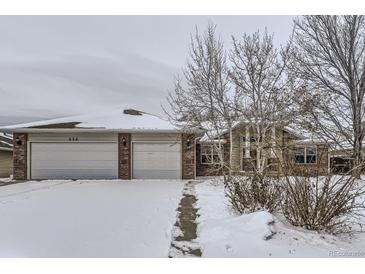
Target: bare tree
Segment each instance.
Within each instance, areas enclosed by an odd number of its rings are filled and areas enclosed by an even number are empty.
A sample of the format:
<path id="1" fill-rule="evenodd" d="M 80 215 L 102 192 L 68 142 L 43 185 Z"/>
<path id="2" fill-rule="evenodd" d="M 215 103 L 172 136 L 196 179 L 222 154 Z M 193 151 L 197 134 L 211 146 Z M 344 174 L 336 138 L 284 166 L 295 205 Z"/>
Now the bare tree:
<path id="1" fill-rule="evenodd" d="M 244 34 L 240 41 L 233 37 L 233 49 L 230 56 L 233 66 L 230 76 L 236 86 L 240 104 L 239 110 L 242 117 L 247 121 L 255 135 L 254 144 L 256 151 L 256 171 L 262 173 L 266 166 L 267 158 L 264 153 L 266 148 L 277 140 L 273 137 L 272 130 L 276 128 L 281 128 L 289 123 L 294 116 L 295 110 L 292 103 L 294 94 L 294 84 L 286 70 L 289 59 L 289 45 L 279 50 L 274 47 L 273 40 L 273 35 L 269 35 L 266 30 L 262 36 L 258 31 L 252 35 Z"/>
<path id="2" fill-rule="evenodd" d="M 304 100 L 300 102 L 303 115 L 301 123 L 319 133 L 319 137 L 332 142 L 341 148 L 352 147 L 352 155 L 356 166 L 362 162 L 362 144 L 364 137 L 364 129 L 363 120 L 364 116 L 365 72 L 365 27 L 364 16 L 306 16 L 295 20 L 294 47 L 294 61 L 291 66 L 291 70 L 298 78 L 302 80 Z"/>
<path id="3" fill-rule="evenodd" d="M 215 36 L 216 27 L 210 23 L 205 33 L 202 36 L 197 29 L 195 34 L 191 36 L 191 41 L 189 58 L 186 67 L 183 71 L 183 79 L 177 78 L 175 82 L 175 89 L 173 93 L 170 93 L 167 99 L 171 111 L 166 111 L 172 121 L 181 126 L 205 128 L 209 140 L 216 140 L 212 143 L 218 148 L 221 167 L 226 166 L 223 153 L 222 144 L 223 133 L 228 132 L 231 137 L 234 120 L 234 115 L 232 109 L 235 100 L 230 85 L 225 51 L 221 40 Z M 232 152 L 232 144 L 230 149 Z"/>

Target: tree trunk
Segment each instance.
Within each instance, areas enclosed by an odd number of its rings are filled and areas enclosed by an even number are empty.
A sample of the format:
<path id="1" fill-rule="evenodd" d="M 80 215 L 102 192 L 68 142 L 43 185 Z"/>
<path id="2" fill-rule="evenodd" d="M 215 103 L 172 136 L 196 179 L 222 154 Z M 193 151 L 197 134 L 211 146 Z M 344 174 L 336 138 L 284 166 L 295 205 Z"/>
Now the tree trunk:
<path id="1" fill-rule="evenodd" d="M 354 166 L 356 167 L 362 163 L 362 143 L 363 139 L 361 117 L 361 108 L 357 106 L 354 106 L 353 111 L 354 115 L 353 119 L 354 119 L 354 145 L 353 152 Z"/>

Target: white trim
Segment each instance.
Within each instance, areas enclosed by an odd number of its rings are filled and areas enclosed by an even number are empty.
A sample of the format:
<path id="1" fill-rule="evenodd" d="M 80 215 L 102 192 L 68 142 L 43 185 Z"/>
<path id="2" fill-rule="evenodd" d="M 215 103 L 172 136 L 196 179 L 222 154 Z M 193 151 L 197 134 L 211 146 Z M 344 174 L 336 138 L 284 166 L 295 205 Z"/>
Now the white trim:
<path id="1" fill-rule="evenodd" d="M 116 141 L 90 141 L 92 140 L 88 141 L 65 141 L 59 140 L 61 141 L 54 140 L 56 141 L 44 141 L 40 140 L 38 141 L 30 141 L 28 142 L 35 143 L 119 143 Z"/>
<path id="2" fill-rule="evenodd" d="M 0 151 L 13 151 L 13 148 L 10 148 L 0 147 Z"/>
<path id="3" fill-rule="evenodd" d="M 136 143 L 165 143 L 169 144 L 173 143 L 180 144 L 180 163 L 179 176 L 181 180 L 182 178 L 183 160 L 183 152 L 182 141 L 165 141 L 151 140 L 153 141 L 145 140 L 135 141 L 131 140 L 130 145 L 130 167 L 131 179 L 135 179 L 133 177 L 133 144 Z M 118 166 L 119 164 L 119 158 L 118 160 Z"/>
<path id="4" fill-rule="evenodd" d="M 155 140 L 135 140 L 137 141 L 132 141 L 130 142 L 137 143 L 147 143 L 145 142 L 150 143 L 181 143 L 181 141 L 180 140 L 176 141 L 172 140 L 171 141 L 167 140 L 161 140 L 163 141 Z"/>
<path id="5" fill-rule="evenodd" d="M 93 128 L 74 128 L 58 129 L 36 128 L 0 128 L 0 132 L 9 133 L 77 133 L 92 132 L 115 133 L 183 133 L 200 133 L 204 130 L 196 129 L 190 129 L 186 130 L 176 129 L 115 129 Z"/>
<path id="6" fill-rule="evenodd" d="M 271 128 L 271 134 L 272 132 L 271 139 L 272 137 L 271 144 L 271 156 L 273 159 L 276 155 L 275 156 L 276 140 L 276 130 L 275 126 Z"/>
<path id="7" fill-rule="evenodd" d="M 30 180 L 31 180 L 31 143 L 28 139 L 27 144 L 27 179 Z"/>
<path id="8" fill-rule="evenodd" d="M 245 134 L 245 158 L 251 158 L 250 151 L 251 150 L 250 145 L 250 129 L 246 124 L 245 131 L 246 131 Z"/>
<path id="9" fill-rule="evenodd" d="M 194 175 L 194 179 L 196 179 L 197 175 L 197 164 L 196 153 L 197 141 L 198 137 L 197 136 L 194 140 L 195 145 L 194 150 L 194 168 L 195 172 Z M 183 164 L 183 160 L 182 158 L 182 162 Z"/>

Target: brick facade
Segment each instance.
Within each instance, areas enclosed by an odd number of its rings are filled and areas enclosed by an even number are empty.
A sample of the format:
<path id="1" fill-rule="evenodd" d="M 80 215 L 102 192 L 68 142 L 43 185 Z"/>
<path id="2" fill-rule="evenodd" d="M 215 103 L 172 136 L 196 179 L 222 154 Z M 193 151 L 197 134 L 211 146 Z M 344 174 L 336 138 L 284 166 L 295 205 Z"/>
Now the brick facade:
<path id="1" fill-rule="evenodd" d="M 131 179 L 131 134 L 129 133 L 121 133 L 119 134 L 118 135 L 118 177 L 121 179 Z"/>
<path id="2" fill-rule="evenodd" d="M 27 178 L 27 148 L 28 134 L 24 133 L 14 133 L 13 136 L 13 175 L 15 180 L 26 180 Z"/>
<path id="3" fill-rule="evenodd" d="M 194 134 L 185 134 L 185 133 L 181 135 L 182 149 L 182 179 L 195 179 L 196 173 L 196 166 L 195 153 L 196 147 L 195 138 L 196 138 Z"/>
<path id="4" fill-rule="evenodd" d="M 304 175 L 319 176 L 328 174 L 328 147 L 321 143 L 316 144 L 317 150 L 317 160 L 315 164 L 300 164 L 294 162 L 293 138 L 284 134 L 280 136 L 282 144 L 282 152 L 279 160 L 283 162 L 284 169 L 291 171 L 292 175 Z M 182 179 L 193 179 L 197 176 L 212 176 L 221 175 L 223 171 L 221 167 L 208 164 L 201 164 L 201 144 L 196 144 L 196 137 L 194 134 L 185 133 L 181 134 L 182 152 Z M 13 169 L 14 179 L 19 180 L 27 180 L 27 152 L 28 134 L 24 133 L 14 133 L 13 140 Z M 132 159 L 131 150 L 131 133 L 120 133 L 118 136 L 118 177 L 121 179 L 132 179 L 131 163 Z M 252 161 L 252 158 L 244 158 L 244 143 L 241 139 L 243 133 L 241 129 L 234 132 L 233 145 L 234 157 L 232 158 L 233 162 L 233 172 L 238 173 L 250 172 L 250 165 L 245 161 Z M 224 145 L 224 155 L 225 161 L 229 162 L 230 149 L 229 138 L 225 135 L 226 141 Z M 270 171 L 275 172 L 279 171 L 278 164 Z"/>
<path id="5" fill-rule="evenodd" d="M 286 149 L 283 154 L 285 163 L 288 167 L 288 170 L 291 171 L 291 175 L 302 176 L 300 175 L 319 176 L 323 176 L 329 174 L 328 150 L 328 146 L 321 144 L 316 145 L 317 149 L 317 159 L 316 163 L 310 164 L 301 164 L 295 163 L 294 154 L 294 150 L 291 148 Z"/>

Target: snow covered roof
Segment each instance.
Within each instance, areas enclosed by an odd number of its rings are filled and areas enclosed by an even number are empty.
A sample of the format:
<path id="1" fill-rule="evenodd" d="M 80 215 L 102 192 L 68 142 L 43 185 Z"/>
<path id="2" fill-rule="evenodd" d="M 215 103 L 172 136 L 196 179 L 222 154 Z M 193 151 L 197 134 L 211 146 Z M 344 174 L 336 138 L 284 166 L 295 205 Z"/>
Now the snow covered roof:
<path id="1" fill-rule="evenodd" d="M 212 140 L 216 140 L 215 141 L 219 140 L 218 136 L 221 136 L 229 131 L 226 128 L 222 129 L 214 129 L 211 127 L 206 127 L 206 129 L 205 134 L 201 137 L 199 141 L 202 142 L 212 142 Z M 297 130 L 288 126 L 283 126 L 282 129 L 295 137 L 300 140 L 311 142 L 315 140 L 307 133 Z M 237 122 L 233 125 L 233 129 L 237 128 L 238 126 L 242 126 L 248 124 L 252 124 L 252 122 L 244 121 L 243 122 L 242 120 Z M 320 142 L 316 139 L 315 142 Z"/>
<path id="2" fill-rule="evenodd" d="M 29 132 L 52 131 L 58 131 L 56 132 L 73 130 L 82 131 L 101 131 L 140 132 L 147 131 L 170 132 L 176 132 L 180 130 L 168 121 L 158 116 L 138 110 L 121 108 L 116 109 L 68 117 L 48 120 L 15 125 L 0 128 L 0 131 L 5 132 Z"/>

